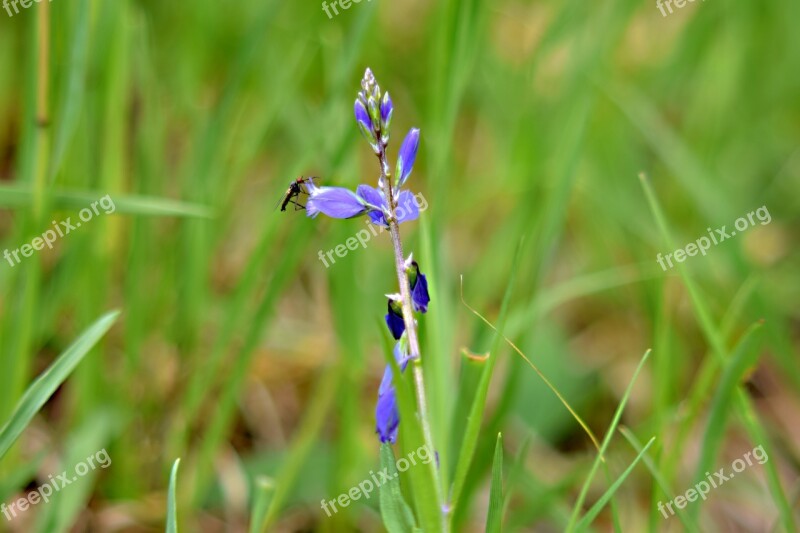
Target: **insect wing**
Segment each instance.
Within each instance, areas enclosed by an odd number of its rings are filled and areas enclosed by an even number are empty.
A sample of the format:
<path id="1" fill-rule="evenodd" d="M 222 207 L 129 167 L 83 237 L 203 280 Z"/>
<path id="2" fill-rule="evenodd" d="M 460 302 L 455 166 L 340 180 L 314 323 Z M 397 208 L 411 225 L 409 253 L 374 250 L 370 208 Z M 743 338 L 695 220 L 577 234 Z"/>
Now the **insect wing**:
<path id="1" fill-rule="evenodd" d="M 274 210 L 277 210 L 280 206 L 281 210 L 281 211 L 285 210 L 285 207 L 289 200 L 291 196 L 292 190 L 293 189 L 289 188 L 280 199 L 276 204 Z"/>

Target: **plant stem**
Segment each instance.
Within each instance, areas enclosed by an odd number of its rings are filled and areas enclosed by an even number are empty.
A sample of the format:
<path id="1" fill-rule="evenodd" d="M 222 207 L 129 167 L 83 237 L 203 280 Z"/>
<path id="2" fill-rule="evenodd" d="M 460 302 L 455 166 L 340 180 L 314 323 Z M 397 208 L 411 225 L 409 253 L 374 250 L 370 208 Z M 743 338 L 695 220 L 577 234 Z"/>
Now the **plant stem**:
<path id="1" fill-rule="evenodd" d="M 420 349 L 411 301 L 411 293 L 407 274 L 405 270 L 405 262 L 400 235 L 399 226 L 396 216 L 396 205 L 386 153 L 385 146 L 379 140 L 380 150 L 378 154 L 381 168 L 381 175 L 379 182 L 388 201 L 390 216 L 386 216 L 389 227 L 395 258 L 395 263 L 400 291 L 403 317 L 408 340 L 417 401 L 417 409 L 423 432 L 423 436 L 426 446 L 430 452 L 435 452 L 428 413 Z M 441 508 L 443 503 L 442 490 L 438 469 L 434 468 L 434 473 L 437 497 Z"/>

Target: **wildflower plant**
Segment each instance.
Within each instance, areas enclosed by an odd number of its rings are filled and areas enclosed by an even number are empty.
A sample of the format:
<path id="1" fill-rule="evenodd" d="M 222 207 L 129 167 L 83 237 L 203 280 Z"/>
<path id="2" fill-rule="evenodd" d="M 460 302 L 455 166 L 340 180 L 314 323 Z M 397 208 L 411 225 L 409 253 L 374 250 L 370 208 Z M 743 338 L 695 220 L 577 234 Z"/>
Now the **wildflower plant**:
<path id="1" fill-rule="evenodd" d="M 396 342 L 393 350 L 394 362 L 387 365 L 378 392 L 375 411 L 377 435 L 381 444 L 382 465 L 393 455 L 389 446 L 397 442 L 398 430 L 405 424 L 409 424 L 409 438 L 419 437 L 430 452 L 435 452 L 426 399 L 419 341 L 414 313 L 426 313 L 430 302 L 427 279 L 412 255 L 404 256 L 399 227 L 401 223 L 418 219 L 419 209 L 412 192 L 403 188 L 412 172 L 420 142 L 420 129 L 412 128 L 403 139 L 392 175 L 387 152 L 394 105 L 388 92 L 382 92 L 371 70 L 367 69 L 361 82 L 361 87 L 354 104 L 354 113 L 358 127 L 378 160 L 380 170 L 376 188 L 366 184 L 359 185 L 355 191 L 340 187 L 308 185 L 307 216 L 314 218 L 321 213 L 332 218 L 346 219 L 366 215 L 375 224 L 388 228 L 392 242 L 399 292 L 387 296 L 386 326 Z M 434 464 L 426 474 L 411 474 L 419 518 L 425 530 L 443 530 L 446 526 L 445 507 L 438 477 L 438 467 Z M 389 531 L 405 531 L 417 528 L 413 516 L 396 485 L 382 490 L 381 505 L 384 521 Z M 404 390 L 408 384 L 398 379 L 394 372 L 404 373 L 410 365 L 416 398 L 416 420 L 401 420 L 398 387 Z M 411 427 L 421 429 L 421 435 L 415 434 Z"/>

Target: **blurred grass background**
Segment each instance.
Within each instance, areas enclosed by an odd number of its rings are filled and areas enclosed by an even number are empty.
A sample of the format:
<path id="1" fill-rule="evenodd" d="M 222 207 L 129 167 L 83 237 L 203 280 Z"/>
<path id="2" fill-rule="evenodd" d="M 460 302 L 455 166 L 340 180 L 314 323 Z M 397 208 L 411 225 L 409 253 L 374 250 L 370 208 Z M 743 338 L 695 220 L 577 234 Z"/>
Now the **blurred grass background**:
<path id="1" fill-rule="evenodd" d="M 654 505 L 690 488 L 701 455 L 716 471 L 761 444 L 770 451 L 769 463 L 748 469 L 686 515 L 702 531 L 768 531 L 790 529 L 800 487 L 799 232 L 800 211 L 800 3 L 788 0 L 765 3 L 694 2 L 664 18 L 653 2 L 378 0 L 362 2 L 330 19 L 316 2 L 190 2 L 53 0 L 0 19 L 0 247 L 13 250 L 108 193 L 118 206 L 16 266 L 0 263 L 0 422 L 8 418 L 25 387 L 90 324 L 112 308 L 122 312 L 117 323 L 37 416 L 0 466 L 0 497 L 7 503 L 105 446 L 114 464 L 0 527 L 12 531 L 159 531 L 164 526 L 169 468 L 179 456 L 178 519 L 186 531 L 246 531 L 257 477 L 273 477 L 268 526 L 273 531 L 381 531 L 377 498 L 358 501 L 328 519 L 319 506 L 366 478 L 379 464 L 373 409 L 382 369 L 384 294 L 396 290 L 388 237 L 377 238 L 326 268 L 317 258 L 364 227 L 362 220 L 331 221 L 273 209 L 292 178 L 319 175 L 326 184 L 346 186 L 375 182 L 376 168 L 351 114 L 363 69 L 369 66 L 395 102 L 392 155 L 408 127 L 422 128 L 421 151 L 409 185 L 430 203 L 419 222 L 403 225 L 405 251 L 412 251 L 430 280 L 432 304 L 421 325 L 428 394 L 443 477 L 451 480 L 480 366 L 461 353 L 488 351 L 493 333 L 460 303 L 460 295 L 491 319 L 496 319 L 520 238 L 525 238 L 505 333 L 539 367 L 601 438 L 643 352 L 654 349 L 623 414 L 623 424 L 643 443 L 655 436 L 650 468 L 639 465 L 615 496 L 616 517 L 607 508 L 593 525 L 598 530 L 677 531 L 687 526 L 675 517 L 664 520 Z M 521 358 L 505 346 L 499 353 L 481 438 L 454 521 L 457 531 L 483 530 L 496 432 L 503 431 L 508 496 L 506 531 L 562 531 L 596 451 L 576 421 Z M 684 263 L 686 279 L 658 267 L 655 254 L 669 252 L 637 175 L 644 170 L 649 178 L 677 248 L 764 205 L 772 218 Z M 721 360 L 759 319 L 763 321 L 741 381 L 751 412 L 730 400 L 713 400 L 725 381 Z M 624 437 L 615 435 L 607 457 L 615 479 L 637 453 Z M 587 495 L 589 505 L 608 487 L 598 476 Z M 666 496 L 653 471 L 674 493 Z M 779 481 L 769 485 L 767 465 Z"/>

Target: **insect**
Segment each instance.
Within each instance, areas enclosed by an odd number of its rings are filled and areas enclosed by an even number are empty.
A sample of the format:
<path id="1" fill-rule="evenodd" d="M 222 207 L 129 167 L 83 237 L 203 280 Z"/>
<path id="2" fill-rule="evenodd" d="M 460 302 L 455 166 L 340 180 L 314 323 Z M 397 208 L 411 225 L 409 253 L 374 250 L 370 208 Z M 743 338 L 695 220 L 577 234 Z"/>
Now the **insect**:
<path id="1" fill-rule="evenodd" d="M 315 186 L 315 181 L 320 178 L 314 177 L 303 177 L 301 176 L 290 183 L 288 188 L 279 203 L 280 209 L 281 211 L 285 211 L 288 204 L 295 204 L 295 211 L 300 210 L 305 208 L 305 205 L 299 204 L 298 199 L 301 194 L 308 194 L 308 185 Z"/>

